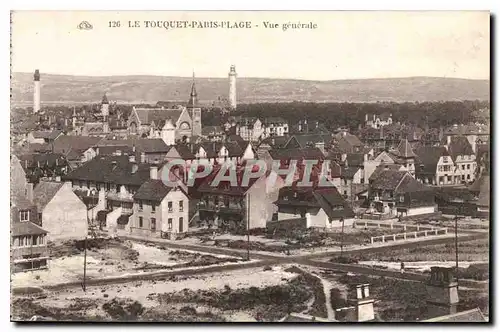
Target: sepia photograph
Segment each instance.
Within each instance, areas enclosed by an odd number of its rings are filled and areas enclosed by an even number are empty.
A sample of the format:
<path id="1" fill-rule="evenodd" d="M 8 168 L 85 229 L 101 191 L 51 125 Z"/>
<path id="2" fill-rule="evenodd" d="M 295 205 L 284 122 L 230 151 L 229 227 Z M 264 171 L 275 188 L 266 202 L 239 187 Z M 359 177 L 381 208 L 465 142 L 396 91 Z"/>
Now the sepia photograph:
<path id="1" fill-rule="evenodd" d="M 41 324 L 49 322 L 272 323 L 490 323 L 490 215 L 491 126 L 490 42 L 491 12 L 483 11 L 12 11 L 10 20 L 10 322 Z"/>

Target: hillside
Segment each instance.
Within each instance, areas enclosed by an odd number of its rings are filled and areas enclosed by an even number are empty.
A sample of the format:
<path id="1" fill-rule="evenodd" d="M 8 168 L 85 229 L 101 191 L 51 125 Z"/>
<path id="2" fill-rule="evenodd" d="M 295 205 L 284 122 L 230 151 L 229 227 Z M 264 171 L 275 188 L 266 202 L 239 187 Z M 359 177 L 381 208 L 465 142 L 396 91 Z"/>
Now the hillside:
<path id="1" fill-rule="evenodd" d="M 489 80 L 472 80 L 448 78 L 414 77 L 408 78 L 373 79 L 323 81 L 259 78 L 237 78 L 238 103 L 291 101 L 342 102 L 410 101 L 471 100 L 489 100 Z M 182 77 L 138 76 L 118 76 L 94 77 L 42 74 L 41 88 L 42 92 L 42 104 L 92 103 L 99 101 L 106 91 L 110 100 L 122 103 L 155 103 L 159 100 L 174 100 L 183 101 L 188 100 L 192 78 Z M 220 97 L 227 98 L 228 82 L 226 78 L 196 78 L 197 92 L 201 102 L 209 104 Z M 14 106 L 32 105 L 32 73 L 13 73 L 11 83 L 12 102 Z"/>

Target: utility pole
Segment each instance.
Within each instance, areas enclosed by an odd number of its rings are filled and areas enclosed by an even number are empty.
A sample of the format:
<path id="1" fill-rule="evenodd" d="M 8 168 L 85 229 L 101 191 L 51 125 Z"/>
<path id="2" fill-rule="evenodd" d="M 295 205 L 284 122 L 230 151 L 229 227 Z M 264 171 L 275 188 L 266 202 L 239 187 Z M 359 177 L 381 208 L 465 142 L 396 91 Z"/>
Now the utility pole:
<path id="1" fill-rule="evenodd" d="M 343 253 L 343 246 L 344 230 L 344 219 L 343 216 L 340 220 L 341 224 L 342 222 L 341 235 L 341 240 L 340 249 L 341 249 L 340 253 L 340 257 L 342 257 Z"/>
<path id="2" fill-rule="evenodd" d="M 82 287 L 84 292 L 86 292 L 86 267 L 87 249 L 87 235 L 85 236 L 84 247 L 84 269 L 83 280 Z"/>
<path id="3" fill-rule="evenodd" d="M 250 193 L 247 193 L 247 259 L 249 262 L 250 258 L 250 236 L 249 232 L 250 226 Z"/>
<path id="4" fill-rule="evenodd" d="M 458 213 L 455 218 L 455 244 L 456 262 L 456 279 L 458 285 L 459 262 L 458 251 Z"/>

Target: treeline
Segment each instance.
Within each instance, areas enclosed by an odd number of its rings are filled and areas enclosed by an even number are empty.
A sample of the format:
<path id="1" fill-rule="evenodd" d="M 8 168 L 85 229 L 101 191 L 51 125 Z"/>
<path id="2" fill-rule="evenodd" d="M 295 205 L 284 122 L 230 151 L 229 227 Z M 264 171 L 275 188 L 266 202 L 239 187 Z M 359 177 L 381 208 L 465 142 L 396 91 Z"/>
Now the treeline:
<path id="1" fill-rule="evenodd" d="M 440 126 L 448 126 L 457 123 L 466 123 L 478 120 L 475 115 L 479 109 L 489 108 L 489 101 L 470 101 L 421 102 L 407 102 L 403 103 L 389 102 L 363 103 L 319 103 L 305 102 L 240 104 L 235 111 L 231 112 L 231 116 L 271 117 L 282 117 L 292 125 L 304 119 L 318 120 L 329 128 L 344 126 L 354 129 L 360 125 L 364 124 L 366 114 L 380 115 L 385 114 L 392 114 L 393 122 L 398 122 L 417 125 L 423 128 L 427 125 L 431 128 L 436 128 Z M 203 125 L 218 125 L 228 117 L 218 110 L 208 110 L 203 111 Z"/>

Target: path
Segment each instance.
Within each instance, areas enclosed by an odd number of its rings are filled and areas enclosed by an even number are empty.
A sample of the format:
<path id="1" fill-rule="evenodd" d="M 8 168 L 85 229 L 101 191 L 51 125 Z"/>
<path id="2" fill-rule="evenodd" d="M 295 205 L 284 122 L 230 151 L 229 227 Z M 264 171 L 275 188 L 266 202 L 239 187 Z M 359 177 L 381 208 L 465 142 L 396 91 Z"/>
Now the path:
<path id="1" fill-rule="evenodd" d="M 250 258 L 259 260 L 247 263 L 228 265 L 220 265 L 196 268 L 191 268 L 178 270 L 160 271 L 117 277 L 111 277 L 87 280 L 87 285 L 104 285 L 109 284 L 124 283 L 137 280 L 149 280 L 178 275 L 192 275 L 235 270 L 269 265 L 286 264 L 297 264 L 319 268 L 335 270 L 354 273 L 396 278 L 417 281 L 424 281 L 428 278 L 427 274 L 407 272 L 403 274 L 401 272 L 374 268 L 355 264 L 345 264 L 317 261 L 318 258 L 337 256 L 338 252 L 325 252 L 296 256 L 282 256 L 260 253 L 250 252 Z M 438 238 L 428 239 L 423 238 L 420 242 L 396 241 L 387 243 L 382 246 L 366 246 L 355 248 L 348 248 L 343 251 L 346 253 L 359 253 L 365 251 L 373 252 L 386 250 L 389 248 L 409 248 L 424 245 L 448 243 L 454 241 L 454 237 L 442 237 Z M 213 247 L 176 243 L 172 241 L 160 239 L 148 239 L 148 242 L 161 243 L 168 247 L 202 252 L 210 254 L 217 254 L 241 257 L 246 257 L 246 250 Z M 49 290 L 58 290 L 68 288 L 81 287 L 81 281 L 75 281 L 75 282 L 63 283 L 55 285 L 45 286 L 44 289 Z M 460 237 L 460 241 L 465 241 L 487 237 L 489 234 L 481 233 L 465 234 Z M 126 236 L 127 239 L 144 241 L 144 238 L 130 236 Z"/>

